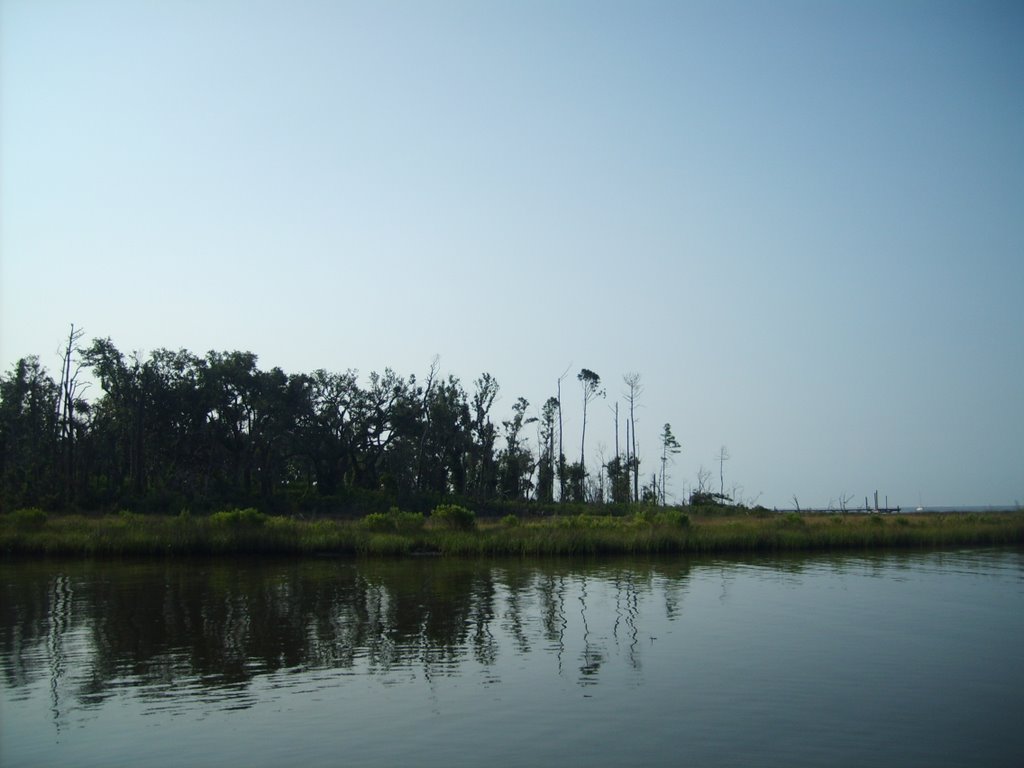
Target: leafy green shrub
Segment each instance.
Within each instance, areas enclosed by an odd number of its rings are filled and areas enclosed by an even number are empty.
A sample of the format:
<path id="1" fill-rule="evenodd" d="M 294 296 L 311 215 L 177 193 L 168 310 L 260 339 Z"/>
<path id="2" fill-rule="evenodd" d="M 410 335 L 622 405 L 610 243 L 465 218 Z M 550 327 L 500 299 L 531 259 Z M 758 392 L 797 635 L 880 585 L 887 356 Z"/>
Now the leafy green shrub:
<path id="1" fill-rule="evenodd" d="M 394 519 L 395 529 L 400 533 L 415 533 L 420 531 L 424 528 L 425 519 L 423 514 L 418 512 L 408 512 L 400 511 L 396 508 L 392 508 Z"/>
<path id="2" fill-rule="evenodd" d="M 36 508 L 27 508 L 14 511 L 10 516 L 13 521 L 16 528 L 22 530 L 37 530 L 42 528 L 45 524 L 47 520 L 47 515 L 42 509 Z"/>
<path id="3" fill-rule="evenodd" d="M 431 514 L 431 518 L 439 527 L 451 530 L 472 531 L 476 526 L 476 520 L 474 512 L 458 505 L 449 504 L 437 506 Z"/>
<path id="4" fill-rule="evenodd" d="M 655 517 L 656 522 L 661 525 L 684 528 L 689 528 L 691 521 L 689 515 L 677 509 L 667 509 L 658 513 Z"/>
<path id="5" fill-rule="evenodd" d="M 518 517 L 514 514 L 509 514 L 501 519 L 501 523 L 502 527 L 507 528 L 514 528 L 520 526 L 520 521 Z"/>
<path id="6" fill-rule="evenodd" d="M 638 525 L 651 525 L 655 523 L 657 514 L 655 510 L 649 507 L 644 507 L 635 511 L 633 515 L 633 522 Z"/>
<path id="7" fill-rule="evenodd" d="M 210 517 L 210 523 L 215 526 L 236 529 L 250 529 L 263 527 L 268 517 L 254 508 L 244 508 L 217 512 Z"/>
<path id="8" fill-rule="evenodd" d="M 875 514 L 870 517 L 871 524 L 878 526 L 885 525 L 885 520 L 879 514 Z"/>
<path id="9" fill-rule="evenodd" d="M 421 531 L 424 524 L 424 516 L 420 513 L 404 512 L 395 507 L 391 507 L 387 513 L 372 513 L 365 516 L 362 521 L 363 526 L 371 532 L 380 533 L 402 533 L 409 534 Z"/>
<path id="10" fill-rule="evenodd" d="M 389 533 L 394 531 L 394 525 L 390 514 L 377 512 L 378 513 L 371 513 L 363 517 L 361 522 L 364 528 L 371 532 L 382 533 Z"/>

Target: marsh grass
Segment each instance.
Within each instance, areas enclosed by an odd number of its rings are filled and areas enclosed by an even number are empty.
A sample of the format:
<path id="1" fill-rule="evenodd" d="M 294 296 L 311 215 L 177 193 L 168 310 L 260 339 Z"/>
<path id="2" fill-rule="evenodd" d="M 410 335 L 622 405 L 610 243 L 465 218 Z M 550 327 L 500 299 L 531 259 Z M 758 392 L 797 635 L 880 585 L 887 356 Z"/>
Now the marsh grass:
<path id="1" fill-rule="evenodd" d="M 308 521 L 265 515 L 251 509 L 227 510 L 205 517 L 184 512 L 177 516 L 136 515 L 128 511 L 102 517 L 48 516 L 38 510 L 21 510 L 0 516 L 0 552 L 6 555 L 65 556 L 314 555 L 390 557 L 420 555 L 471 556 L 587 556 L 609 554 L 701 553 L 921 547 L 1024 545 L 1024 513 L 902 516 L 858 515 L 691 516 L 681 510 L 650 508 L 625 516 L 569 515 L 535 519 L 513 517 L 477 520 L 468 510 L 428 517 L 394 510 L 355 521 L 329 520 Z"/>

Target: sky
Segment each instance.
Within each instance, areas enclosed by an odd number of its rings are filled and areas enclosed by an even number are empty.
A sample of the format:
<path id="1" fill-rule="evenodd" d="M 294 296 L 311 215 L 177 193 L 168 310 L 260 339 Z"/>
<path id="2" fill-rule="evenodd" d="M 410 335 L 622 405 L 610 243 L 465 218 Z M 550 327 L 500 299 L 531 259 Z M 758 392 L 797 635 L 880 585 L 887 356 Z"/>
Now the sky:
<path id="1" fill-rule="evenodd" d="M 20 357 L 35 354 L 54 372 L 70 323 L 125 350 L 252 350 L 263 368 L 427 374 L 433 357 L 467 388 L 485 370 L 502 386 L 494 417 L 507 418 L 520 395 L 537 411 L 562 380 L 567 445 L 578 446 L 582 415 L 579 369 L 599 373 L 608 397 L 591 405 L 587 428 L 587 464 L 614 456 L 614 403 L 624 409 L 624 373 L 643 376 L 637 419 L 643 472 L 657 471 L 661 428 L 667 421 L 683 448 L 669 468 L 668 495 L 680 500 L 708 469 L 718 491 L 721 446 L 725 492 L 772 507 L 859 504 L 876 490 L 893 505 L 1013 504 L 1024 489 L 1024 4 L 979 1 L 579 2 L 224 0 L 0 0 L 0 365 L 6 374 Z"/>

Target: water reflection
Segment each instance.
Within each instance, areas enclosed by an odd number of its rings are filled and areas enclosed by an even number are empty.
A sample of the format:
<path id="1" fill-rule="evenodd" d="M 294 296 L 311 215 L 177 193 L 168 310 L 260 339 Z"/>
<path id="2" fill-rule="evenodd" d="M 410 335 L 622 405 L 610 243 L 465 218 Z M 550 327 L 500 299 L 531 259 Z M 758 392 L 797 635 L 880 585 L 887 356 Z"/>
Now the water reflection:
<path id="1" fill-rule="evenodd" d="M 284 763 L 337 764 L 339 754 L 360 765 L 575 765 L 612 764 L 679 765 L 682 744 L 690 764 L 850 764 L 1016 764 L 1024 746 L 1015 725 L 1024 689 L 1024 552 L 1002 551 L 686 560 L 477 562 L 434 560 L 356 562 L 336 560 L 130 563 L 0 562 L 0 764 L 110 765 L 115 746 L 122 764 L 280 765 Z"/>
<path id="2" fill-rule="evenodd" d="M 485 563 L 438 561 L 353 563 L 326 560 L 261 564 L 251 562 L 4 564 L 0 608 L 0 671 L 9 689 L 25 688 L 45 677 L 50 688 L 55 722 L 71 700 L 77 708 L 96 706 L 127 686 L 155 702 L 174 687 L 186 684 L 208 692 L 231 691 L 234 705 L 244 705 L 242 693 L 255 679 L 285 670 L 356 669 L 362 674 L 383 675 L 397 669 L 415 669 L 427 678 L 456 674 L 465 661 L 492 668 L 502 654 L 554 653 L 558 674 L 571 674 L 580 686 L 596 684 L 612 647 L 636 670 L 644 653 L 639 630 L 640 610 L 656 611 L 672 621 L 680 616 L 690 567 L 688 562 L 615 565 Z M 69 673 L 68 656 L 73 645 L 74 666 Z"/>

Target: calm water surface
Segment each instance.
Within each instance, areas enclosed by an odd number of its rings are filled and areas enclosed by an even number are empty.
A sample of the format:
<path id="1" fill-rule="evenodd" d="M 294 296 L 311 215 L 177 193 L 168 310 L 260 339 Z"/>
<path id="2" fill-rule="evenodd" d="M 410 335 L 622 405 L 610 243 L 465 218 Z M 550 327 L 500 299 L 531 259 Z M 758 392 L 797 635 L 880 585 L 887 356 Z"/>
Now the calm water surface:
<path id="1" fill-rule="evenodd" d="M 160 563 L 0 562 L 0 766 L 224 766 L 473 766 L 764 765 L 1021 766 L 1024 757 L 1024 552 L 1004 550 L 758 559 L 573 561 L 217 562 Z"/>

